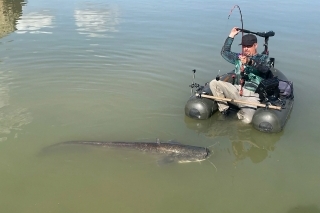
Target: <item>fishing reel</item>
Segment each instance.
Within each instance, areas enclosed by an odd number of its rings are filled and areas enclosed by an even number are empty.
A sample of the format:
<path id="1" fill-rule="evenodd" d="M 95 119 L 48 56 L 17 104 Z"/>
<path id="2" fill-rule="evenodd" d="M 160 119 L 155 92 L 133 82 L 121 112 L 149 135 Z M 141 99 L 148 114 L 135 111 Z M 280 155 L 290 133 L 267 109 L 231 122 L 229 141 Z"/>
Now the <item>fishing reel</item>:
<path id="1" fill-rule="evenodd" d="M 201 86 L 197 83 L 193 83 L 188 86 L 192 88 L 197 88 Z"/>
<path id="2" fill-rule="evenodd" d="M 268 62 L 269 67 L 274 67 L 275 65 L 275 58 L 270 57 L 269 61 Z"/>

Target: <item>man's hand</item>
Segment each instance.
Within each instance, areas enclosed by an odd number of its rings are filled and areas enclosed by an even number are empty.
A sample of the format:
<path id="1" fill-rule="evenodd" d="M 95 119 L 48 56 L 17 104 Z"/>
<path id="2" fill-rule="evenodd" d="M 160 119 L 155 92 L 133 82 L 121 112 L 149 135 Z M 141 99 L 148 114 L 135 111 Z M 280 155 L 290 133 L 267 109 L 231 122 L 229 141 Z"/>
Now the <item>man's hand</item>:
<path id="1" fill-rule="evenodd" d="M 250 58 L 244 55 L 239 55 L 239 58 L 242 64 L 248 64 L 248 63 L 250 60 Z"/>
<path id="2" fill-rule="evenodd" d="M 240 31 L 239 32 L 238 27 L 234 27 L 233 29 L 232 27 L 231 33 L 230 31 L 229 37 L 234 38 Z"/>

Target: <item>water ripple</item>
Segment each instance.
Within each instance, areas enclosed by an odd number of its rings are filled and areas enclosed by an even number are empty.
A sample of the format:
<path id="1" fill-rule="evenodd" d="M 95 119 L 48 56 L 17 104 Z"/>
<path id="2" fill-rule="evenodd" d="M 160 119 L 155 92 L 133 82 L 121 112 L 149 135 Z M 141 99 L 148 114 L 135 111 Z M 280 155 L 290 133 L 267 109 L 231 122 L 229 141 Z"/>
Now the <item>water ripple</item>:
<path id="1" fill-rule="evenodd" d="M 119 9 L 115 6 L 110 6 L 105 4 L 97 5 L 85 4 L 74 10 L 74 17 L 77 28 L 78 33 L 89 37 L 100 38 L 110 37 L 110 33 L 118 32 L 119 18 L 120 14 Z"/>

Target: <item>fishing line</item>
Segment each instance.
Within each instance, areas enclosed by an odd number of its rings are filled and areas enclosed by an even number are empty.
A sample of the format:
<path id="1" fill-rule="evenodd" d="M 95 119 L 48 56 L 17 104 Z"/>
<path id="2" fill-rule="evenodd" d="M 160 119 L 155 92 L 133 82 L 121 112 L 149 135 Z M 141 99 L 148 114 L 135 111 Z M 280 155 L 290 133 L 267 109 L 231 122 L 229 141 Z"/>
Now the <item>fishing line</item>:
<path id="1" fill-rule="evenodd" d="M 212 165 L 213 165 L 213 166 L 216 170 L 217 171 L 219 170 L 217 168 L 213 162 L 208 159 L 210 158 L 207 158 L 208 162 Z M 208 148 L 211 147 L 212 147 L 216 145 L 216 144 L 220 144 L 220 143 L 218 140 L 216 143 L 205 148 L 209 149 Z M 213 150 L 208 149 L 210 150 L 212 156 L 213 154 L 214 156 L 214 150 L 212 149 Z"/>
<path id="2" fill-rule="evenodd" d="M 240 7 L 238 5 L 234 5 L 234 6 L 231 10 L 228 16 L 228 21 L 232 13 L 235 8 L 239 8 L 238 9 L 240 13 L 241 26 L 242 32 L 242 38 L 243 36 L 244 31 L 243 33 L 243 31 L 244 27 L 243 29 L 243 24 L 242 13 Z M 242 56 L 243 54 L 243 48 L 242 50 Z"/>
<path id="3" fill-rule="evenodd" d="M 216 145 L 216 144 L 220 144 L 220 142 L 218 140 L 216 143 L 205 148 L 207 148 L 212 147 Z"/>
<path id="4" fill-rule="evenodd" d="M 210 162 L 209 163 L 213 165 L 213 166 L 216 170 L 217 172 L 218 170 L 214 163 L 212 162 L 208 159 L 206 159 Z"/>

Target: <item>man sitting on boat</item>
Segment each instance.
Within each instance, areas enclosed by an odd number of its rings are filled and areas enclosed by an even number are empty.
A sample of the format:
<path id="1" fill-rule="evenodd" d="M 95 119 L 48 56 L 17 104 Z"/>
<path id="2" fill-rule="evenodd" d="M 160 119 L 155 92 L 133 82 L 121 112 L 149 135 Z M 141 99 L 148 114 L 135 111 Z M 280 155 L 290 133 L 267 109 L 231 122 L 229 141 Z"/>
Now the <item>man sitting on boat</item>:
<path id="1" fill-rule="evenodd" d="M 258 86 L 262 80 L 272 77 L 272 73 L 267 64 L 268 55 L 264 54 L 258 54 L 257 49 L 258 45 L 256 36 L 252 34 L 247 34 L 242 37 L 242 41 L 240 45 L 242 45 L 242 53 L 231 52 L 231 46 L 236 35 L 241 31 L 235 26 L 231 31 L 222 48 L 221 53 L 222 57 L 229 62 L 235 65 L 235 69 L 234 84 L 218 80 L 212 80 L 209 85 L 213 95 L 219 97 L 245 101 L 249 102 L 260 103 L 259 98 L 259 94 L 255 92 Z M 237 114 L 238 118 L 242 120 L 245 123 L 251 123 L 252 119 L 256 109 L 256 106 L 236 104 L 240 109 Z M 227 102 L 221 101 L 217 101 L 220 112 L 226 115 L 228 112 L 229 106 Z"/>

